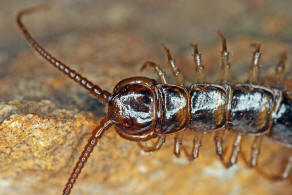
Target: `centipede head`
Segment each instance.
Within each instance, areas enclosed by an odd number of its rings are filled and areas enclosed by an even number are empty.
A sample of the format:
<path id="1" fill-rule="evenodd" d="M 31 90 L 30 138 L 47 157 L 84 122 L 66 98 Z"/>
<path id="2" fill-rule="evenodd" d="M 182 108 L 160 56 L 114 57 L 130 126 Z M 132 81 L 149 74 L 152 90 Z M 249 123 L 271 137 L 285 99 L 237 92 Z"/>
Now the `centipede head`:
<path id="1" fill-rule="evenodd" d="M 155 101 L 155 92 L 153 88 L 155 81 L 147 78 L 141 77 L 133 77 L 135 78 L 126 79 L 118 83 L 115 88 L 112 96 L 109 102 L 108 111 L 109 118 L 111 119 L 116 126 L 118 132 L 121 136 L 131 140 L 146 140 L 152 138 L 154 135 L 154 130 L 156 114 Z"/>

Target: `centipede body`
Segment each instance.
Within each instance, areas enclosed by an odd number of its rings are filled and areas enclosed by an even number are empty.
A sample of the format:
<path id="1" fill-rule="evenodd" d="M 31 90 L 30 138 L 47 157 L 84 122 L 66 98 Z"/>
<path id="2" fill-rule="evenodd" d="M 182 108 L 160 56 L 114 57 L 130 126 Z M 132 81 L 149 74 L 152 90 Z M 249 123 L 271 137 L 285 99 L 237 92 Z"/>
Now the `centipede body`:
<path id="1" fill-rule="evenodd" d="M 225 37 L 219 32 L 222 43 L 221 59 L 222 81 L 218 84 L 211 84 L 207 82 L 197 44 L 192 45 L 197 78 L 197 84 L 186 87 L 184 81 L 184 77 L 176 66 L 175 60 L 167 47 L 163 46 L 171 69 L 177 85 L 168 84 L 166 75 L 159 65 L 151 61 L 145 62 L 142 68 L 153 68 L 159 77 L 161 84 L 155 80 L 144 77 L 134 77 L 120 81 L 112 93 L 107 92 L 84 77 L 47 52 L 31 35 L 21 21 L 21 16 L 34 11 L 40 7 L 21 11 L 17 18 L 17 22 L 26 39 L 33 48 L 46 60 L 103 102 L 109 105 L 108 113 L 99 126 L 95 128 L 70 177 L 64 189 L 63 194 L 69 194 L 72 188 L 94 147 L 103 134 L 110 126 L 115 125 L 118 133 L 124 138 L 139 142 L 139 146 L 146 151 L 152 151 L 159 150 L 165 142 L 165 138 L 170 134 L 176 134 L 174 151 L 175 155 L 179 156 L 182 145 L 181 133 L 188 129 L 195 132 L 205 132 L 214 131 L 218 132 L 215 137 L 216 152 L 220 159 L 224 159 L 222 148 L 223 139 L 219 133 L 226 130 L 238 134 L 233 144 L 233 151 L 226 168 L 236 163 L 241 145 L 242 135 L 251 135 L 256 136 L 252 151 L 251 166 L 256 167 L 260 144 L 258 140 L 267 137 L 287 147 L 292 147 L 291 133 L 292 119 L 292 106 L 291 93 L 284 88 L 279 88 L 275 86 L 262 86 L 259 82 L 259 78 L 261 50 L 259 44 L 254 44 L 254 50 L 248 78 L 246 83 L 231 83 L 229 55 Z M 284 76 L 281 71 L 285 65 L 286 58 L 283 54 L 275 71 L 282 83 Z M 198 157 L 198 153 L 201 143 L 200 137 L 195 137 L 193 152 L 188 158 L 192 160 Z M 292 164 L 292 157 L 290 157 L 284 171 L 277 178 L 282 180 L 290 176 Z M 141 143 L 154 138 L 158 138 L 156 143 L 151 147 L 146 147 Z"/>

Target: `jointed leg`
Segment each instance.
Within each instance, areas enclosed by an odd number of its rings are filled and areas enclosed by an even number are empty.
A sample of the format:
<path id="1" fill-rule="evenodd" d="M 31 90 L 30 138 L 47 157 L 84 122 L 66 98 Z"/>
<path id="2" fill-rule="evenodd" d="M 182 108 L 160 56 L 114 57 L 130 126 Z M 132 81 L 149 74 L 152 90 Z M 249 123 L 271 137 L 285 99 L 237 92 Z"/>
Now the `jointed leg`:
<path id="1" fill-rule="evenodd" d="M 182 149 L 189 161 L 191 161 L 199 157 L 199 150 L 201 146 L 201 142 L 203 135 L 202 133 L 194 133 L 196 134 L 193 139 L 193 144 L 192 151 L 193 152 L 189 153 L 186 148 L 182 143 L 181 146 Z"/>
<path id="2" fill-rule="evenodd" d="M 180 149 L 182 145 L 182 141 L 184 132 L 180 132 L 182 133 L 178 133 L 175 135 L 174 142 L 174 153 L 177 158 L 181 157 L 180 156 L 180 151 L 181 151 Z"/>
<path id="3" fill-rule="evenodd" d="M 259 44 L 255 43 L 251 45 L 255 48 L 255 51 L 253 53 L 253 57 L 252 62 L 249 69 L 248 80 L 248 82 L 256 84 L 258 84 L 259 80 L 260 70 L 260 60 L 261 54 L 260 49 L 261 45 Z"/>
<path id="4" fill-rule="evenodd" d="M 217 131 L 215 134 L 214 140 L 215 142 L 216 153 L 218 157 L 219 157 L 221 161 L 224 161 L 223 152 L 223 140 L 225 132 L 226 131 Z"/>
<path id="5" fill-rule="evenodd" d="M 149 67 L 153 69 L 156 73 L 160 79 L 160 80 L 163 84 L 167 84 L 166 74 L 165 73 L 161 68 L 159 65 L 154 62 L 148 61 L 146 61 L 142 66 L 140 70 L 143 71 L 144 69 Z"/>
<path id="6" fill-rule="evenodd" d="M 246 165 L 248 165 L 256 170 L 259 174 L 268 179 L 277 181 L 286 179 L 291 175 L 292 171 L 292 156 L 289 157 L 284 169 L 280 175 L 276 175 L 270 174 L 262 169 L 258 166 L 258 162 L 257 160 L 260 153 L 260 148 L 263 138 L 262 136 L 257 136 L 254 140 L 252 146 L 251 158 L 250 163 L 243 155 L 243 159 Z"/>
<path id="7" fill-rule="evenodd" d="M 177 66 L 175 65 L 175 61 L 173 57 L 172 57 L 168 48 L 164 45 L 162 45 L 165 52 L 167 56 L 168 61 L 168 65 L 170 66 L 175 80 L 177 85 L 179 85 L 183 86 L 185 82 L 184 79 L 184 78 L 181 72 Z"/>
<path id="8" fill-rule="evenodd" d="M 257 167 L 255 168 L 258 173 L 264 177 L 270 180 L 278 181 L 286 179 L 291 176 L 292 170 L 292 156 L 290 156 L 281 174 L 280 175 L 276 175 L 270 174 L 262 170 L 261 168 Z"/>
<path id="9" fill-rule="evenodd" d="M 279 61 L 276 67 L 275 68 L 275 77 L 278 77 L 274 79 L 276 80 L 275 81 L 279 83 L 277 84 L 283 84 L 283 82 L 285 78 L 285 69 L 287 58 L 287 57 L 286 53 L 281 53 L 280 56 Z"/>
<path id="10" fill-rule="evenodd" d="M 159 136 L 155 143 L 151 146 L 147 146 L 143 145 L 143 142 L 138 142 L 138 145 L 143 151 L 148 152 L 152 152 L 160 149 L 165 142 L 165 136 Z"/>
<path id="11" fill-rule="evenodd" d="M 193 53 L 194 62 L 196 66 L 195 71 L 196 76 L 197 80 L 198 83 L 202 83 L 206 82 L 206 77 L 205 73 L 204 66 L 201 62 L 201 55 L 198 50 L 197 44 L 191 44 L 191 46 L 193 49 L 194 50 Z"/>
<path id="12" fill-rule="evenodd" d="M 229 60 L 229 52 L 227 50 L 227 44 L 226 39 L 223 34 L 219 31 L 218 30 L 218 35 L 220 36 L 222 43 L 221 60 L 221 80 L 224 82 L 229 82 L 231 81 L 231 77 L 230 70 L 231 66 Z"/>
<path id="13" fill-rule="evenodd" d="M 241 147 L 242 135 L 240 135 L 238 134 L 235 139 L 233 145 L 232 151 L 229 161 L 229 167 L 234 165 L 235 164 L 236 164 L 238 157 L 239 152 L 241 151 Z"/>
<path id="14" fill-rule="evenodd" d="M 203 135 L 202 133 L 198 133 L 197 136 L 196 134 L 193 140 L 192 156 L 190 157 L 193 159 L 195 159 L 199 157 L 199 150 L 202 144 L 201 143 L 202 137 L 203 139 Z"/>
<path id="15" fill-rule="evenodd" d="M 256 138 L 255 136 L 252 146 L 251 156 L 250 165 L 252 167 L 256 167 L 258 163 L 258 160 L 257 160 L 260 153 L 260 149 L 263 137 L 261 136 L 257 136 Z"/>
<path id="16" fill-rule="evenodd" d="M 290 156 L 283 172 L 281 175 L 281 178 L 284 179 L 288 178 L 291 174 L 292 170 L 292 156 Z"/>
<path id="17" fill-rule="evenodd" d="M 195 159 L 199 157 L 199 150 L 201 146 L 201 142 L 203 135 L 202 133 L 196 133 L 196 134 L 193 139 L 193 145 L 191 154 L 190 154 L 182 143 L 183 135 L 184 132 L 181 133 L 177 134 L 174 139 L 174 152 L 175 156 L 179 158 L 181 153 L 180 154 L 181 150 L 182 149 L 186 156 L 190 161 Z"/>

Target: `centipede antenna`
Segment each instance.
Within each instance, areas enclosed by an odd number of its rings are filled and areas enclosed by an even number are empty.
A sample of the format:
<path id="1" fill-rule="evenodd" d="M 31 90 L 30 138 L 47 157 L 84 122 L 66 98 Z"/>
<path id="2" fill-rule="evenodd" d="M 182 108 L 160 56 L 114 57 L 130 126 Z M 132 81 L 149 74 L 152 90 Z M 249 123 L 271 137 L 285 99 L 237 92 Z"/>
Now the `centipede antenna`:
<path id="1" fill-rule="evenodd" d="M 285 69 L 287 60 L 287 56 L 286 52 L 282 52 L 284 53 L 281 53 L 279 57 L 279 61 L 275 68 L 275 77 L 278 77 L 275 79 L 278 84 L 283 84 L 285 77 Z"/>
<path id="2" fill-rule="evenodd" d="M 180 70 L 176 65 L 175 59 L 172 56 L 169 49 L 163 44 L 162 45 L 162 46 L 164 50 L 167 57 L 168 62 L 168 66 L 169 65 L 171 69 L 175 80 L 177 85 L 179 85 L 183 86 L 185 82 L 184 77 Z"/>
<path id="3" fill-rule="evenodd" d="M 250 45 L 255 48 L 254 53 L 253 51 L 253 56 L 251 64 L 249 69 L 248 82 L 256 84 L 258 84 L 259 80 L 260 70 L 260 60 L 261 54 L 260 49 L 261 45 L 257 43 L 254 43 Z"/>
<path id="4" fill-rule="evenodd" d="M 223 32 L 218 31 L 218 34 L 220 38 L 222 43 L 221 60 L 221 80 L 224 82 L 230 82 L 231 80 L 231 75 L 230 71 L 231 67 L 229 60 L 229 53 L 227 49 L 227 43 L 226 39 L 222 33 Z"/>
<path id="5" fill-rule="evenodd" d="M 47 5 L 41 5 L 43 6 L 38 6 L 26 9 L 23 10 L 19 12 L 16 18 L 16 19 L 18 26 L 22 32 L 26 40 L 36 52 L 52 65 L 80 85 L 103 102 L 106 103 L 108 102 L 111 95 L 109 92 L 103 90 L 97 85 L 95 85 L 86 78 L 75 71 L 56 58 L 54 57 L 47 51 L 33 38 L 31 34 L 23 23 L 21 18 L 25 15 L 38 11 L 44 10 L 48 10 L 50 7 Z"/>
<path id="6" fill-rule="evenodd" d="M 198 83 L 204 83 L 206 82 L 205 69 L 204 65 L 200 62 L 202 62 L 201 58 L 201 54 L 199 52 L 197 44 L 190 44 L 190 45 L 193 49 L 193 59 L 196 66 L 195 65 L 195 69 L 196 79 Z"/>
<path id="7" fill-rule="evenodd" d="M 158 76 L 160 80 L 163 84 L 167 84 L 166 74 L 165 73 L 159 65 L 154 62 L 148 61 L 146 61 L 142 66 L 140 70 L 142 71 L 146 68 L 148 68 L 148 67 L 153 69 L 156 73 Z"/>
<path id="8" fill-rule="evenodd" d="M 111 122 L 108 118 L 104 118 L 101 122 L 99 126 L 94 129 L 90 138 L 89 138 L 88 142 L 79 158 L 79 159 L 74 168 L 67 182 L 63 191 L 63 195 L 69 195 L 75 183 L 85 164 L 90 156 L 90 155 L 97 143 L 97 142 L 102 136 L 105 130 L 107 130 L 112 124 L 112 120 Z"/>

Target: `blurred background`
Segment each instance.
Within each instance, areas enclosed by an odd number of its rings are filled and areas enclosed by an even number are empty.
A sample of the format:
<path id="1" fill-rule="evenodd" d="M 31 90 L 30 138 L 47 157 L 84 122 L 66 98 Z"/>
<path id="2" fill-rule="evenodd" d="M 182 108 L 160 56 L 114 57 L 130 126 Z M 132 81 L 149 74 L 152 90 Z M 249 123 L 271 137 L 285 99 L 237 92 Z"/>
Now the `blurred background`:
<path id="1" fill-rule="evenodd" d="M 190 43 L 197 43 L 207 72 L 209 82 L 218 82 L 220 75 L 220 40 L 217 34 L 218 29 L 226 36 L 227 40 L 234 81 L 243 82 L 247 80 L 247 71 L 252 58 L 252 43 L 256 42 L 262 44 L 262 77 L 274 81 L 273 72 L 280 53 L 286 52 L 288 56 L 286 77 L 291 81 L 292 37 L 292 1 L 252 0 L 241 1 L 225 0 L 139 0 L 135 1 L 125 0 L 60 0 L 56 1 L 40 0 L 0 0 L 0 165 L 0 194 L 59 194 L 81 150 L 94 126 L 106 112 L 106 107 L 81 88 L 38 57 L 24 40 L 15 23 L 15 17 L 18 11 L 24 8 L 42 4 L 51 4 L 51 10 L 32 14 L 24 18 L 24 22 L 36 38 L 54 55 L 106 90 L 112 91 L 116 83 L 125 78 L 140 75 L 156 78 L 155 74 L 150 71 L 140 72 L 140 66 L 147 60 L 155 61 L 163 66 L 171 78 L 162 50 L 161 43 L 166 44 L 170 48 L 189 84 L 195 82 Z M 150 155 L 141 153 L 136 144 L 122 139 L 112 130 L 101 141 L 74 189 L 73 194 L 228 194 L 292 194 L 291 181 L 279 182 L 270 182 L 246 167 L 242 161 L 231 169 L 226 170 L 215 157 L 212 139 L 206 134 L 206 143 L 199 159 L 191 163 L 187 162 L 186 158 L 176 159 L 172 154 L 172 138 L 162 150 Z M 264 146 L 261 162 L 265 165 L 273 161 L 272 169 L 267 165 L 266 170 L 280 171 L 290 151 L 266 139 Z M 248 154 L 250 143 L 249 137 L 242 147 Z M 31 137 L 35 136 L 35 131 L 40 131 L 33 143 Z M 186 138 L 186 143 L 193 138 L 191 133 Z M 232 134 L 226 142 L 232 141 Z"/>

